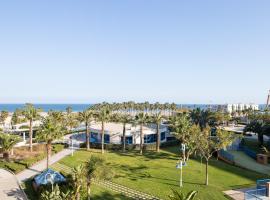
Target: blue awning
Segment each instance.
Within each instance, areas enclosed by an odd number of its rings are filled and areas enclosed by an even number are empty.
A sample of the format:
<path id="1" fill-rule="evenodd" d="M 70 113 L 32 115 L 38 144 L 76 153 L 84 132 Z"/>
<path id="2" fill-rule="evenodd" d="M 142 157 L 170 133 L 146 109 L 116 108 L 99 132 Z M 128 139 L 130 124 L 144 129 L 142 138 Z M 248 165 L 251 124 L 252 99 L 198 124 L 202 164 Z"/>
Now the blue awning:
<path id="1" fill-rule="evenodd" d="M 64 176 L 58 172 L 55 171 L 51 169 L 48 169 L 44 171 L 40 174 L 35 177 L 34 180 L 37 185 L 37 186 L 51 184 L 50 180 L 52 180 L 53 183 L 58 183 L 65 182 L 66 180 Z"/>

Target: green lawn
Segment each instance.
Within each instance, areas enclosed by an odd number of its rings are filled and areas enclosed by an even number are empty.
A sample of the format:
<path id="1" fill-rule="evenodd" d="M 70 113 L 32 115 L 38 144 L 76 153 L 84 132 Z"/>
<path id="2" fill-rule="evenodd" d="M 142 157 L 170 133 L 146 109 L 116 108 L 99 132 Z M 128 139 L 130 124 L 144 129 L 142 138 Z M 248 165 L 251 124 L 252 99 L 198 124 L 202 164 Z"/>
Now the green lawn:
<path id="1" fill-rule="evenodd" d="M 127 200 L 129 199 L 125 197 L 120 194 L 118 194 L 116 193 L 97 186 L 95 185 L 93 185 L 92 188 L 92 195 L 91 199 L 96 200 Z M 35 191 L 33 189 L 31 184 L 31 180 L 29 180 L 22 184 L 22 186 L 24 189 L 25 193 L 26 193 L 29 200 L 35 200 L 39 199 L 39 197 Z"/>
<path id="2" fill-rule="evenodd" d="M 171 194 L 170 188 L 178 189 L 179 181 L 179 170 L 176 170 L 175 166 L 178 158 L 177 155 L 177 147 L 163 149 L 160 153 L 148 152 L 141 156 L 135 152 L 124 153 L 108 152 L 104 155 L 108 163 L 108 165 L 112 167 L 115 173 L 114 182 L 124 185 L 128 187 L 152 194 L 164 199 L 168 199 L 168 195 Z M 253 186 L 256 180 L 260 178 L 267 178 L 262 175 L 254 172 L 245 170 L 214 159 L 210 163 L 209 173 L 210 185 L 206 187 L 204 184 L 204 179 L 205 175 L 204 171 L 204 167 L 198 160 L 190 160 L 187 167 L 184 168 L 183 174 L 184 186 L 182 190 L 186 192 L 191 190 L 195 190 L 199 191 L 199 199 L 226 199 L 223 194 L 222 191 L 234 188 L 243 188 Z M 73 157 L 69 156 L 60 161 L 60 163 L 70 167 L 73 167 L 83 162 L 89 158 L 91 154 L 100 154 L 96 152 L 77 151 Z"/>

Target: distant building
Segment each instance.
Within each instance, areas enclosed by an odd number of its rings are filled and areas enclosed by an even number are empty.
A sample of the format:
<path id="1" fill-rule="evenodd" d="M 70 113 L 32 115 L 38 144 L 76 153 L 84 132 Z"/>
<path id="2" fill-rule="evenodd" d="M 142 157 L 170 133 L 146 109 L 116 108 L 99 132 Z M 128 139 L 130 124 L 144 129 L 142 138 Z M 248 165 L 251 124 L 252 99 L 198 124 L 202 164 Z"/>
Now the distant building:
<path id="1" fill-rule="evenodd" d="M 250 109 L 256 111 L 254 110 L 259 110 L 259 105 L 257 104 L 244 104 L 240 103 L 238 104 L 226 104 L 224 107 L 224 111 L 228 112 L 229 113 L 235 112 L 242 111 Z"/>

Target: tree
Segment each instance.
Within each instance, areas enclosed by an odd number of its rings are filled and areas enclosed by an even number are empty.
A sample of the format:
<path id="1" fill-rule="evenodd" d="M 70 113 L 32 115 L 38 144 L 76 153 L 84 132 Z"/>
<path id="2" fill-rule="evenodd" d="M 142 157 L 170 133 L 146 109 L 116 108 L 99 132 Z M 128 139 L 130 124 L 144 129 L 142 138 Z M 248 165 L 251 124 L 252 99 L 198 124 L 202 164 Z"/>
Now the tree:
<path id="1" fill-rule="evenodd" d="M 164 118 L 162 114 L 160 113 L 162 112 L 159 112 L 157 113 L 152 116 L 152 120 L 151 121 L 156 124 L 156 151 L 159 152 L 160 150 L 160 126 L 163 119 Z"/>
<path id="2" fill-rule="evenodd" d="M 22 112 L 23 116 L 29 121 L 29 145 L 31 153 L 33 149 L 32 147 L 33 131 L 33 121 L 38 119 L 40 118 L 40 114 L 41 110 L 40 109 L 36 109 L 33 105 L 28 103 L 29 104 L 26 104 Z"/>
<path id="3" fill-rule="evenodd" d="M 207 127 L 201 131 L 200 135 L 197 136 L 198 140 L 197 139 L 198 147 L 200 153 L 206 161 L 206 171 L 205 185 L 208 185 L 209 181 L 208 174 L 208 167 L 209 161 L 215 152 L 219 151 L 219 150 L 223 149 L 232 144 L 232 143 L 235 139 L 234 133 L 229 132 L 219 129 L 217 129 L 216 133 L 216 137 L 211 137 L 211 128 L 209 127 Z"/>
<path id="4" fill-rule="evenodd" d="M 92 155 L 85 165 L 85 171 L 87 179 L 87 199 L 90 200 L 91 192 L 91 188 L 93 180 L 106 179 L 107 179 L 111 178 L 113 174 L 112 173 L 105 163 L 105 158 L 93 155 Z"/>
<path id="5" fill-rule="evenodd" d="M 8 134 L 4 133 L 1 132 L 0 135 L 0 146 L 2 147 L 3 155 L 3 156 L 6 161 L 9 161 L 9 158 L 10 152 L 15 145 L 21 140 L 19 136 L 13 135 Z"/>
<path id="6" fill-rule="evenodd" d="M 171 195 L 168 197 L 172 200 L 194 200 L 198 193 L 198 191 L 192 191 L 190 192 L 186 195 L 182 192 L 181 191 L 179 192 L 173 189 L 171 189 L 173 193 L 173 195 Z"/>
<path id="7" fill-rule="evenodd" d="M 188 147 L 188 137 L 189 137 L 191 133 L 191 129 L 192 125 L 188 115 L 184 113 L 182 114 L 183 113 L 179 114 L 170 118 L 170 128 L 172 132 L 173 135 L 184 145 Z M 183 150 L 182 148 L 182 153 L 183 161 L 186 162 L 186 152 L 185 147 Z M 187 149 L 188 151 L 188 148 Z"/>
<path id="8" fill-rule="evenodd" d="M 85 137 L 86 135 L 86 144 L 87 150 L 90 150 L 90 141 L 91 135 L 90 137 L 89 130 L 91 121 L 93 118 L 93 112 L 90 110 L 88 109 L 82 112 L 79 112 L 78 116 L 78 120 L 81 122 L 84 122 L 86 130 Z"/>
<path id="9" fill-rule="evenodd" d="M 142 156 L 143 151 L 144 135 L 143 130 L 143 126 L 149 122 L 149 116 L 143 112 L 140 112 L 139 114 L 135 116 L 135 120 L 137 124 L 138 123 L 140 126 L 140 153 Z"/>
<path id="10" fill-rule="evenodd" d="M 18 124 L 22 122 L 22 121 L 21 117 L 20 119 L 21 111 L 17 109 L 13 112 L 11 120 L 11 124 L 14 125 Z"/>
<path id="11" fill-rule="evenodd" d="M 130 114 L 124 113 L 122 114 L 115 114 L 111 116 L 111 120 L 114 122 L 118 123 L 122 123 L 123 127 L 122 136 L 122 151 L 125 152 L 126 148 L 126 126 L 127 124 L 132 122 L 133 120 Z"/>
<path id="12" fill-rule="evenodd" d="M 262 146 L 264 142 L 263 133 L 264 133 L 263 130 L 264 124 L 263 120 L 258 119 L 254 119 L 256 120 L 253 120 L 245 127 L 244 132 L 252 132 L 257 133 L 258 137 L 259 146 Z"/>
<path id="13" fill-rule="evenodd" d="M 72 109 L 71 107 L 67 107 L 66 110 L 65 120 L 65 124 L 68 130 L 68 133 L 71 133 L 72 128 L 76 127 L 77 125 L 78 127 L 78 119 L 77 121 L 78 116 L 74 113 L 72 113 Z"/>
<path id="14" fill-rule="evenodd" d="M 0 122 L 4 127 L 5 123 L 5 122 L 7 118 L 9 115 L 10 114 L 6 111 L 1 111 L 0 116 Z"/>
<path id="15" fill-rule="evenodd" d="M 105 123 L 109 121 L 111 113 L 108 107 L 109 106 L 103 105 L 97 113 L 97 120 L 101 122 L 102 136 L 102 154 L 104 154 L 104 143 L 105 127 Z"/>
<path id="16" fill-rule="evenodd" d="M 73 188 L 72 200 L 80 200 L 80 194 L 82 190 L 83 184 L 84 186 L 85 174 L 85 166 L 82 164 L 77 166 L 72 169 L 72 175 L 71 173 L 72 179 L 72 190 Z"/>
<path id="17" fill-rule="evenodd" d="M 47 169 L 49 166 L 49 162 L 51 154 L 51 148 L 53 140 L 56 140 L 62 138 L 65 132 L 65 130 L 61 123 L 52 117 L 46 117 L 48 118 L 44 118 L 42 124 L 39 128 L 38 132 L 37 133 L 37 138 L 38 140 L 46 142 L 47 161 Z"/>

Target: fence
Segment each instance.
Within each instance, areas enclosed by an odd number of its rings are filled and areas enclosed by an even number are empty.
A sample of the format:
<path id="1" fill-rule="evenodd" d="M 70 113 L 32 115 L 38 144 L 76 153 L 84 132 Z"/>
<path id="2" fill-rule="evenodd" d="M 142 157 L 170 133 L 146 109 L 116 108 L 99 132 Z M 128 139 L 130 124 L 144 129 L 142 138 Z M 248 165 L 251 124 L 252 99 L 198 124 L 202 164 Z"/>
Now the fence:
<path id="1" fill-rule="evenodd" d="M 264 189 L 258 189 L 246 191 L 244 195 L 245 196 L 245 200 L 264 200 L 266 196 L 266 188 L 262 188 Z"/>
<path id="2" fill-rule="evenodd" d="M 256 181 L 257 189 L 265 189 L 266 187 L 266 183 L 270 182 L 270 179 L 260 179 Z"/>

